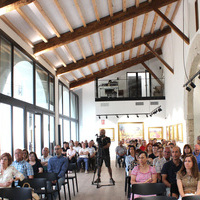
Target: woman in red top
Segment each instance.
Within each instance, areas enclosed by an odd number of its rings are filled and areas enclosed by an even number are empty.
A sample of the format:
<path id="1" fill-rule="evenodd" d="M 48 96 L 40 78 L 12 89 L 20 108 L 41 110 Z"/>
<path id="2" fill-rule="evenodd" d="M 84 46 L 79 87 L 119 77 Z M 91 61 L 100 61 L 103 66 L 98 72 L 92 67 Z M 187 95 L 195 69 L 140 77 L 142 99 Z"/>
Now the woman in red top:
<path id="1" fill-rule="evenodd" d="M 142 151 L 146 151 L 146 146 L 147 148 L 146 141 L 147 140 L 142 140 L 142 144 L 140 148 Z"/>

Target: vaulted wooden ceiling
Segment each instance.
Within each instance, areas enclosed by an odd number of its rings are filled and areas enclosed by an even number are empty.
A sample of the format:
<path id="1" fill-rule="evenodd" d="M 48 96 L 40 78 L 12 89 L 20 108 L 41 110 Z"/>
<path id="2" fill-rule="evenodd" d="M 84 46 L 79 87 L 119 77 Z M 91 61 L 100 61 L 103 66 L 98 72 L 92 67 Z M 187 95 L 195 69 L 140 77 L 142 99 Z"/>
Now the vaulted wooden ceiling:
<path id="1" fill-rule="evenodd" d="M 102 78 L 140 63 L 157 79 L 153 71 L 149 68 L 145 62 L 156 57 L 173 73 L 173 68 L 166 63 L 161 57 L 163 44 L 167 40 L 167 36 L 173 30 L 189 45 L 189 39 L 179 29 L 173 22 L 176 14 L 181 4 L 181 0 L 0 0 L 0 18 L 28 44 L 33 48 L 33 55 L 40 56 L 56 71 L 57 75 L 61 76 L 69 82 L 70 88 L 77 87 L 92 81 L 98 78 Z M 158 79 L 159 84 L 164 84 Z"/>

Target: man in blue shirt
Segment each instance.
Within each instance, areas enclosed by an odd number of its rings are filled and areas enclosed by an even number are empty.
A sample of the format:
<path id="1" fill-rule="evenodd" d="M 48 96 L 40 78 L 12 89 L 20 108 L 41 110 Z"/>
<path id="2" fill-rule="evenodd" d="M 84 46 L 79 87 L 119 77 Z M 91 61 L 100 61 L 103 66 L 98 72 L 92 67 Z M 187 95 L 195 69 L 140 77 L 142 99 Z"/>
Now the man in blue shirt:
<path id="1" fill-rule="evenodd" d="M 69 162 L 67 158 L 62 156 L 62 150 L 59 144 L 54 147 L 55 156 L 50 158 L 48 162 L 48 172 L 58 173 L 58 182 L 59 190 L 60 190 L 62 185 L 65 181 L 65 174 L 68 168 Z M 57 192 L 54 196 L 55 200 L 57 196 Z M 55 184 L 56 182 L 56 180 L 52 182 Z"/>
<path id="2" fill-rule="evenodd" d="M 198 144 L 196 144 L 194 150 L 193 155 L 196 157 L 199 171 L 200 171 L 200 145 Z"/>

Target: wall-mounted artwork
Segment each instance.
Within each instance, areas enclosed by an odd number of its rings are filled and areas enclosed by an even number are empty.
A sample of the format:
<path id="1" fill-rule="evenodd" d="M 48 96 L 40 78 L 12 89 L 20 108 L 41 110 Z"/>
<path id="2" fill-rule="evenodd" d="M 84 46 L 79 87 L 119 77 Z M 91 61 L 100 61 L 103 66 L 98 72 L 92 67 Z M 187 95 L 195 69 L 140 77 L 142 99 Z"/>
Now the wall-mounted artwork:
<path id="1" fill-rule="evenodd" d="M 144 139 L 144 123 L 142 122 L 120 122 L 122 123 L 118 123 L 118 139 L 119 141 L 123 139 L 124 139 L 127 144 L 130 140 L 135 139 Z"/>
<path id="2" fill-rule="evenodd" d="M 169 138 L 170 140 L 174 139 L 173 126 L 174 125 L 170 125 L 169 128 Z"/>
<path id="3" fill-rule="evenodd" d="M 174 140 L 178 141 L 178 136 L 177 125 L 173 125 L 173 130 L 174 136 Z"/>
<path id="4" fill-rule="evenodd" d="M 155 138 L 159 140 L 163 139 L 163 127 L 149 127 L 148 130 L 148 135 L 149 139 L 154 139 Z"/>
<path id="5" fill-rule="evenodd" d="M 169 126 L 166 126 L 166 140 L 169 140 Z"/>
<path id="6" fill-rule="evenodd" d="M 108 137 L 110 137 L 111 141 L 115 141 L 115 133 L 114 128 L 102 128 L 105 130 L 106 134 L 104 134 Z M 100 129 L 101 131 L 101 128 Z"/>
<path id="7" fill-rule="evenodd" d="M 178 124 L 177 125 L 178 140 L 179 142 L 183 142 L 183 127 L 182 123 Z"/>

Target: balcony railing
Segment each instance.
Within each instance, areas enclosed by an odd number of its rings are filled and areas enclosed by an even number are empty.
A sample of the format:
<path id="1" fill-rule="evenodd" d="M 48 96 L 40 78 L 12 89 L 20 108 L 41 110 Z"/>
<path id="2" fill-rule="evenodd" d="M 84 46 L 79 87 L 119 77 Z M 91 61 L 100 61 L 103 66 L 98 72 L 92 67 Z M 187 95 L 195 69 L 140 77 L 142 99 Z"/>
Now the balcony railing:
<path id="1" fill-rule="evenodd" d="M 149 78 L 151 79 L 140 79 L 136 81 L 135 79 L 114 79 L 110 80 L 106 79 L 102 80 L 96 80 L 96 100 L 120 100 L 125 99 L 129 100 L 140 99 L 159 99 L 159 98 L 163 99 L 165 95 L 164 94 L 164 84 L 160 85 L 159 82 L 165 83 L 163 79 L 159 79 L 159 81 L 155 80 L 157 79 Z"/>

